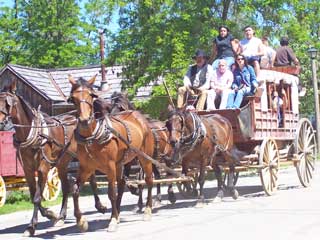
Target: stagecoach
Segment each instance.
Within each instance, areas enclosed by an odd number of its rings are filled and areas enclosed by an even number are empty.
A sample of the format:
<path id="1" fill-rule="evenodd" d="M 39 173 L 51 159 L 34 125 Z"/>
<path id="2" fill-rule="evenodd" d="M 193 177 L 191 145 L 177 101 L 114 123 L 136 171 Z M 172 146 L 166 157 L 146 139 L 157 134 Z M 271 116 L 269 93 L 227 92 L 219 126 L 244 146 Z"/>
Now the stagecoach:
<path id="1" fill-rule="evenodd" d="M 225 109 L 210 111 L 197 111 L 198 115 L 219 114 L 226 118 L 231 122 L 233 131 L 235 144 L 238 149 L 247 153 L 237 164 L 235 175 L 235 182 L 238 177 L 239 171 L 250 169 L 257 169 L 260 175 L 262 185 L 267 195 L 271 195 L 277 190 L 278 182 L 278 173 L 280 165 L 288 163 L 292 163 L 296 168 L 300 182 L 305 187 L 309 186 L 312 179 L 317 153 L 315 136 L 313 128 L 311 123 L 308 119 L 299 117 L 299 95 L 298 88 L 299 80 L 297 76 L 286 73 L 284 68 L 277 71 L 273 70 L 261 70 L 260 82 L 261 86 L 254 96 L 250 96 L 245 99 L 240 109 Z M 280 106 L 276 109 L 272 108 L 273 99 L 272 92 L 279 87 L 279 83 L 286 94 L 287 98 L 287 104 Z"/>
<path id="2" fill-rule="evenodd" d="M 4 205 L 6 200 L 7 190 L 20 190 L 27 189 L 22 166 L 16 155 L 16 150 L 13 144 L 13 139 L 12 135 L 15 133 L 12 131 L 0 131 L 0 208 Z M 43 192 L 43 196 L 45 200 L 50 201 L 55 200 L 58 196 L 60 192 L 61 188 L 61 183 L 57 173 L 57 169 L 54 168 L 49 172 L 47 182 L 45 188 Z"/>

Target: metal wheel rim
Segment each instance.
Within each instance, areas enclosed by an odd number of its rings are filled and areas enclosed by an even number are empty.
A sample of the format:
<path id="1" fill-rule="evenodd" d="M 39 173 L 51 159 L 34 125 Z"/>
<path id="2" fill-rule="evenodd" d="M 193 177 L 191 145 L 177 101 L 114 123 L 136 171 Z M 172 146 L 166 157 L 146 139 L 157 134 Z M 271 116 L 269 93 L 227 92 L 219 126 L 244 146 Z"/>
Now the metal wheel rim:
<path id="1" fill-rule="evenodd" d="M 47 181 L 44 188 L 43 193 L 43 198 L 47 201 L 53 201 L 57 199 L 61 190 L 61 182 L 58 175 L 58 169 L 55 167 L 48 172 L 48 174 Z"/>
<path id="2" fill-rule="evenodd" d="M 269 196 L 273 195 L 277 190 L 278 184 L 278 179 L 279 163 L 280 165 L 279 158 L 279 152 L 275 140 L 271 139 L 272 138 L 268 138 L 263 141 L 260 152 L 259 157 L 259 164 L 264 166 L 260 171 L 260 176 L 261 180 L 265 193 Z"/>
<path id="3" fill-rule="evenodd" d="M 1 175 L 0 178 L 0 207 L 1 207 L 5 204 L 6 198 L 6 188 L 4 180 Z"/>
<path id="4" fill-rule="evenodd" d="M 312 179 L 315 168 L 315 162 L 317 154 L 316 141 L 315 135 L 311 124 L 308 119 L 302 119 L 299 124 L 295 141 L 295 152 L 298 160 L 295 165 L 299 179 L 301 183 L 304 187 L 308 187 Z"/>

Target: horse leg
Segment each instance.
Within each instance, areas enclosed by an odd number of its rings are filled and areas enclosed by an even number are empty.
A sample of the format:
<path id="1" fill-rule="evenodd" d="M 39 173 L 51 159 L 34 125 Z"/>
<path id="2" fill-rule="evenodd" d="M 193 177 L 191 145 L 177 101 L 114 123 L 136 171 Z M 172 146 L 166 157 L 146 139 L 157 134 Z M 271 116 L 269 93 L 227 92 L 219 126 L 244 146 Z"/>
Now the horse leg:
<path id="1" fill-rule="evenodd" d="M 90 177 L 90 185 L 92 189 L 94 195 L 95 203 L 95 207 L 97 210 L 99 212 L 103 214 L 106 213 L 107 209 L 107 207 L 103 205 L 102 204 L 98 195 L 98 190 L 97 185 L 96 178 L 95 174 L 92 174 Z"/>
<path id="2" fill-rule="evenodd" d="M 176 201 L 176 197 L 174 193 L 173 186 L 173 184 L 169 184 L 168 187 L 167 191 L 168 195 L 168 199 L 170 202 L 170 203 L 174 204 Z"/>
<path id="3" fill-rule="evenodd" d="M 76 219 L 77 223 L 77 225 L 82 233 L 88 230 L 88 223 L 84 216 L 83 217 L 79 206 L 79 202 L 80 190 L 84 182 L 91 176 L 93 172 L 92 171 L 88 172 L 83 171 L 84 168 L 80 165 L 80 169 L 78 172 L 78 176 L 76 182 L 75 181 L 72 185 L 72 191 L 74 206 L 74 215 Z"/>
<path id="4" fill-rule="evenodd" d="M 59 172 L 58 170 L 60 181 L 61 179 L 62 195 L 63 193 L 62 203 L 59 215 L 57 219 L 54 224 L 54 226 L 58 226 L 59 227 L 63 225 L 66 217 L 67 211 L 68 196 L 70 188 L 67 172 L 67 168 L 59 168 Z"/>
<path id="5" fill-rule="evenodd" d="M 213 201 L 213 202 L 217 203 L 222 201 L 222 199 L 224 196 L 223 186 L 222 173 L 222 167 L 218 165 L 215 164 L 213 167 L 214 167 L 215 177 L 216 175 L 217 181 L 218 191 L 216 196 Z"/>
<path id="6" fill-rule="evenodd" d="M 117 180 L 117 185 L 118 189 L 117 196 L 116 206 L 117 206 L 118 215 L 120 215 L 120 210 L 121 202 L 125 187 L 125 180 L 123 176 L 122 175 L 122 166 L 120 163 L 119 166 L 117 168 L 117 174 L 116 172 Z M 120 222 L 120 218 L 118 216 L 118 223 Z"/>
<path id="7" fill-rule="evenodd" d="M 108 196 L 111 203 L 112 209 L 111 214 L 111 218 L 107 231 L 112 232 L 116 231 L 118 227 L 119 217 L 117 206 L 117 197 L 115 185 L 116 179 L 116 167 L 114 162 L 109 161 L 108 163 L 109 165 L 109 171 L 107 175 L 108 177 Z M 122 184 L 122 180 L 121 183 L 119 184 Z"/>
<path id="8" fill-rule="evenodd" d="M 23 236 L 32 236 L 34 235 L 36 226 L 38 222 L 38 213 L 39 209 L 42 215 L 42 216 L 46 217 L 51 220 L 56 220 L 57 216 L 51 211 L 41 206 L 42 196 L 42 191 L 43 191 L 46 180 L 46 174 L 44 174 L 40 171 L 35 171 L 34 174 L 34 181 L 33 181 L 35 188 L 35 190 L 33 190 L 33 193 L 31 192 L 32 201 L 34 206 L 33 216 L 30 223 L 24 232 Z"/>
<path id="9" fill-rule="evenodd" d="M 144 221 L 148 221 L 151 220 L 152 212 L 152 189 L 153 185 L 152 170 L 152 163 L 147 160 L 143 159 L 141 159 L 140 162 L 145 174 L 145 180 L 147 187 L 148 192 L 146 206 L 144 213 Z"/>
<path id="10" fill-rule="evenodd" d="M 157 186 L 157 194 L 155 198 L 154 199 L 153 205 L 156 206 L 160 206 L 161 202 L 161 186 L 159 182 L 156 186 Z M 160 173 L 155 165 L 152 165 L 152 169 L 154 176 L 155 179 L 160 179 Z"/>
<path id="11" fill-rule="evenodd" d="M 204 199 L 203 188 L 205 180 L 205 165 L 204 167 L 201 163 L 199 176 L 198 180 L 200 188 L 200 193 L 198 198 L 196 207 L 203 207 L 204 203 Z"/>
<path id="12" fill-rule="evenodd" d="M 227 187 L 230 192 L 233 199 L 236 200 L 239 196 L 239 194 L 234 185 L 234 175 L 235 169 L 234 165 L 230 165 L 229 168 L 229 172 L 227 182 Z"/>

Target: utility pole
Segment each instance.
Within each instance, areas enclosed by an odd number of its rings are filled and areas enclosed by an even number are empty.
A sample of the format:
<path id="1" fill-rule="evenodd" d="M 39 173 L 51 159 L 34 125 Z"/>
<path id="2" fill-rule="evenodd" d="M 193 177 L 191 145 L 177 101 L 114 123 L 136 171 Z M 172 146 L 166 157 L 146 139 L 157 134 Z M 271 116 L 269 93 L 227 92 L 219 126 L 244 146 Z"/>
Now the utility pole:
<path id="1" fill-rule="evenodd" d="M 320 121 L 319 102 L 318 84 L 317 77 L 317 70 L 316 63 L 317 53 L 317 49 L 315 48 L 314 48 L 307 49 L 311 59 L 312 73 L 312 77 L 314 92 L 315 105 L 316 121 L 316 130 L 317 144 L 317 148 L 318 154 L 320 151 Z"/>
<path id="2" fill-rule="evenodd" d="M 106 29 L 101 30 L 100 28 L 99 32 L 100 42 L 100 49 L 101 67 L 101 84 L 100 89 L 101 91 L 105 91 L 109 90 L 109 86 L 107 81 L 106 78 L 106 71 L 104 63 L 104 56 L 105 52 L 104 50 L 105 44 L 104 39 L 104 35 L 106 31 Z"/>

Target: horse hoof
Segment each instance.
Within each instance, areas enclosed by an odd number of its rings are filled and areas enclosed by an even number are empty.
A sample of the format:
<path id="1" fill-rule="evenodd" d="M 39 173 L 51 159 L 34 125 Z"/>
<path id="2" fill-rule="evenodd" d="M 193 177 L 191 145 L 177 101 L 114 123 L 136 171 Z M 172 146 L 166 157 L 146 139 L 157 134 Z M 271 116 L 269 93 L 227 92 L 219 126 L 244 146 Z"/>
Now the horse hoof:
<path id="1" fill-rule="evenodd" d="M 176 202 L 176 197 L 173 191 L 168 191 L 168 199 L 172 205 L 173 204 Z"/>
<path id="2" fill-rule="evenodd" d="M 235 200 L 237 200 L 239 196 L 239 194 L 237 190 L 235 188 L 233 191 L 232 189 L 231 195 L 232 193 L 232 198 Z"/>
<path id="3" fill-rule="evenodd" d="M 47 210 L 46 212 L 48 219 L 49 219 L 55 222 L 56 221 L 58 220 L 59 216 L 57 214 L 50 210 Z"/>
<path id="4" fill-rule="evenodd" d="M 35 229 L 33 227 L 28 227 L 25 231 L 24 230 L 23 237 L 30 237 L 34 236 L 35 232 Z"/>
<path id="5" fill-rule="evenodd" d="M 222 198 L 217 196 L 213 199 L 213 203 L 218 203 L 222 202 Z"/>
<path id="6" fill-rule="evenodd" d="M 107 207 L 106 207 L 101 204 L 95 206 L 98 212 L 103 213 L 101 214 L 105 214 L 107 211 Z"/>
<path id="7" fill-rule="evenodd" d="M 88 223 L 86 219 L 84 219 L 86 218 L 82 216 L 78 222 L 77 225 L 81 232 L 86 232 L 88 229 Z"/>
<path id="8" fill-rule="evenodd" d="M 150 221 L 152 216 L 152 211 L 150 207 L 146 207 L 144 213 L 143 220 L 146 221 Z"/>
<path id="9" fill-rule="evenodd" d="M 54 223 L 54 227 L 62 227 L 64 224 L 64 219 L 59 219 Z"/>
<path id="10" fill-rule="evenodd" d="M 116 232 L 118 228 L 118 221 L 120 221 L 119 219 L 117 220 L 114 218 L 112 218 L 109 224 L 107 231 L 110 232 Z"/>
<path id="11" fill-rule="evenodd" d="M 195 206 L 197 208 L 203 208 L 204 206 L 204 198 L 202 197 L 200 198 L 199 198 Z"/>
<path id="12" fill-rule="evenodd" d="M 161 201 L 157 198 L 155 198 L 153 202 L 153 207 L 160 207 L 161 205 Z"/>

